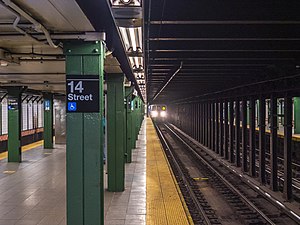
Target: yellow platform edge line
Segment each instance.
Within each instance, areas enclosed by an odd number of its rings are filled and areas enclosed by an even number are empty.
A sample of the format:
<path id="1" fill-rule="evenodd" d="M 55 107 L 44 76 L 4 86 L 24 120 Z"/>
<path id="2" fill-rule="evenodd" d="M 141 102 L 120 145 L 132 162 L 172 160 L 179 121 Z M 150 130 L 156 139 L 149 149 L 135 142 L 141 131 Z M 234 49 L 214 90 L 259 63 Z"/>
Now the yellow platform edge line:
<path id="1" fill-rule="evenodd" d="M 185 201 L 180 189 L 170 164 L 164 150 L 163 151 L 163 147 L 160 141 L 159 142 L 161 148 L 166 162 L 169 170 L 170 172 L 178 194 L 180 198 L 181 203 L 182 203 L 185 213 L 188 219 L 188 221 L 190 225 L 194 225 L 194 223 L 192 219 L 191 215 Z M 157 137 L 158 137 L 157 131 L 155 130 Z M 152 119 L 151 121 L 153 126 L 154 126 Z"/>
<path id="2" fill-rule="evenodd" d="M 27 145 L 22 146 L 21 148 L 22 152 L 25 152 L 32 149 L 40 146 L 43 145 L 44 141 L 45 140 L 40 140 L 42 141 L 38 141 Z M 8 152 L 6 151 L 7 152 L 0 153 L 0 160 L 6 159 L 8 156 Z"/>

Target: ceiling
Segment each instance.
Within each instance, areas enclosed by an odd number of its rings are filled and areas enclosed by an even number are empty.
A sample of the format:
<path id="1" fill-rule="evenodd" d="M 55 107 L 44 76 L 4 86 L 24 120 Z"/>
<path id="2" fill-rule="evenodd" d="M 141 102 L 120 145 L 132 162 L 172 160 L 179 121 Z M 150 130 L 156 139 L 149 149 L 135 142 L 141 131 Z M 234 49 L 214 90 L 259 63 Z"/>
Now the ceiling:
<path id="1" fill-rule="evenodd" d="M 58 0 L 41 0 L 37 1 L 25 0 L 12 1 L 2 0 L 0 4 L 0 54 L 2 53 L 1 59 L 7 60 L 7 66 L 0 66 L 0 86 L 11 86 L 22 85 L 34 90 L 54 92 L 55 93 L 64 93 L 65 89 L 65 64 L 61 46 L 54 48 L 48 44 L 44 34 L 25 16 L 8 4 L 14 4 L 37 21 L 48 30 L 52 34 L 64 33 L 62 34 L 76 33 L 88 31 L 96 31 L 92 25 L 76 2 L 75 0 L 62 1 Z M 14 28 L 14 22 L 16 23 L 18 16 L 20 20 Z M 59 42 L 54 41 L 57 45 Z"/>
<path id="2" fill-rule="evenodd" d="M 234 0 L 222 1 L 203 0 L 199 1 L 195 0 L 184 1 L 180 0 L 144 0 L 145 28 L 144 36 L 146 45 L 145 58 L 147 81 L 147 91 L 148 101 L 158 102 L 162 103 L 175 101 L 189 97 L 202 95 L 242 85 L 275 78 L 287 76 L 299 73 L 300 57 L 300 1 L 294 1 L 238 1 Z"/>
<path id="3" fill-rule="evenodd" d="M 129 80 L 135 84 L 137 89 L 139 88 L 135 81 L 133 73 L 121 39 L 118 30 L 115 19 L 113 17 L 109 2 L 105 0 L 93 1 L 95 0 L 68 0 L 64 1 L 58 0 L 0 0 L 0 86 L 5 91 L 6 86 L 26 86 L 32 90 L 57 93 L 60 94 L 65 94 L 65 58 L 62 51 L 63 47 L 62 41 L 68 39 L 84 39 L 93 35 L 93 32 L 105 32 L 106 36 L 106 43 L 108 52 L 113 52 L 106 57 L 105 64 L 105 70 L 107 73 L 124 72 Z"/>
<path id="4" fill-rule="evenodd" d="M 8 60 L 8 66 L 0 66 L 0 86 L 26 85 L 31 89 L 59 93 L 65 93 L 65 63 L 60 41 L 65 38 L 70 37 L 74 38 L 87 32 L 105 32 L 107 48 L 112 53 L 105 62 L 105 69 L 108 73 L 122 70 L 135 86 L 141 96 L 145 96 L 143 90 L 141 95 L 139 82 L 144 82 L 136 79 L 137 72 L 145 73 L 148 101 L 164 103 L 215 92 L 242 85 L 296 74 L 300 74 L 300 26 L 299 1 L 260 1 L 256 0 L 245 2 L 230 0 L 221 2 L 204 0 L 200 1 L 192 0 L 181 1 L 177 0 L 132 0 L 138 4 L 142 4 L 144 13 L 135 5 L 126 8 L 110 6 L 110 4 L 124 4 L 119 0 L 70 0 L 66 1 L 56 0 L 0 0 L 0 60 L 4 55 Z M 118 27 L 143 27 L 143 37 L 142 52 L 134 53 L 125 49 L 126 43 L 122 40 Z M 132 56 L 144 57 L 144 68 L 136 72 L 132 67 Z M 14 3 L 35 20 L 33 22 L 26 16 L 20 15 L 5 4 Z M 40 25 L 48 31 L 52 40 L 52 44 L 47 38 Z"/>

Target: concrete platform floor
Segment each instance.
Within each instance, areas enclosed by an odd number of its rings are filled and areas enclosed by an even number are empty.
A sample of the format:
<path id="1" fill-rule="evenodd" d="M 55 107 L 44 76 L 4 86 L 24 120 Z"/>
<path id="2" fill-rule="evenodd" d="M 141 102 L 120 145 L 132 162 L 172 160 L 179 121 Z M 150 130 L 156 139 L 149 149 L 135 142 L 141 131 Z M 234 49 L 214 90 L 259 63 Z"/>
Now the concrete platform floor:
<path id="1" fill-rule="evenodd" d="M 6 159 L 0 160 L 0 225 L 66 225 L 66 162 L 65 145 L 55 145 L 54 150 L 44 150 L 42 146 L 37 147 L 23 153 L 23 163 L 7 163 Z M 133 152 L 133 162 L 130 164 L 126 164 L 126 190 L 121 193 L 115 193 L 105 192 L 105 225 L 142 225 L 146 223 L 146 148 L 146 126 L 144 125 L 141 130 L 137 143 L 137 147 Z M 107 180 L 105 177 L 105 186 Z"/>
<path id="2" fill-rule="evenodd" d="M 146 123 L 145 119 L 141 128 L 138 140 L 136 146 L 132 153 L 132 163 L 125 165 L 125 192 L 115 193 L 105 192 L 105 225 L 146 225 Z"/>
<path id="3" fill-rule="evenodd" d="M 56 145 L 55 149 L 51 150 L 45 150 L 41 147 L 37 147 L 32 150 L 23 153 L 23 163 L 7 163 L 6 159 L 0 161 L 0 225 L 51 225 L 61 225 L 65 224 L 65 215 L 66 211 L 65 206 L 65 146 L 61 145 Z"/>

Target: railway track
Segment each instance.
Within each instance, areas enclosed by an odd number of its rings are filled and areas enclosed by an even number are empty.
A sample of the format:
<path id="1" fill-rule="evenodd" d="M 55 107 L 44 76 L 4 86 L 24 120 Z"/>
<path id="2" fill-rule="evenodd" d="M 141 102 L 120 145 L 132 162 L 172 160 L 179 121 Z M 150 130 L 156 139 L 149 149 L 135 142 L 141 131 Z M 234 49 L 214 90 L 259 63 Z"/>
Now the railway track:
<path id="1" fill-rule="evenodd" d="M 202 149 L 191 142 L 185 137 L 166 124 L 156 125 L 157 131 L 163 144 L 165 151 L 182 192 L 184 196 L 195 224 L 278 224 L 282 225 L 286 224 L 291 225 L 300 223 L 286 213 L 279 207 L 273 204 L 265 197 L 251 188 L 229 170 L 219 163 Z"/>

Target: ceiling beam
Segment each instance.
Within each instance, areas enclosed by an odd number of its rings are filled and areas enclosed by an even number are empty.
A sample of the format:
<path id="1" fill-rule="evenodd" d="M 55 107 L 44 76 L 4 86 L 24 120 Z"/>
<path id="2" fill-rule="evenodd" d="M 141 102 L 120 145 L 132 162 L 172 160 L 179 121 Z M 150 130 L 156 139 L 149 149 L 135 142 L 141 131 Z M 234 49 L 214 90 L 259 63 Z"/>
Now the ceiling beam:
<path id="1" fill-rule="evenodd" d="M 159 49 L 155 50 L 150 50 L 150 52 L 168 52 L 172 53 L 177 52 L 300 52 L 300 48 L 299 50 L 297 49 Z"/>
<path id="2" fill-rule="evenodd" d="M 289 24 L 296 25 L 300 24 L 300 21 L 298 20 L 283 21 L 279 20 L 226 20 L 205 20 L 197 21 L 193 20 L 189 21 L 179 20 L 170 20 L 168 21 L 151 21 L 150 24 L 153 25 L 171 25 L 169 24 L 176 25 L 225 25 L 260 25 L 264 24 L 268 25 L 279 24 Z"/>
<path id="3" fill-rule="evenodd" d="M 230 38 L 199 38 L 179 37 L 172 37 L 155 38 L 153 37 L 148 39 L 151 41 L 300 41 L 300 38 L 278 38 L 274 37 L 274 38 L 269 37 L 267 38 L 255 38 L 251 37 L 245 38 L 247 37 L 242 38 L 238 38 L 234 37 Z"/>
<path id="4" fill-rule="evenodd" d="M 224 58 L 214 57 L 204 58 L 200 57 L 196 58 L 170 58 L 164 57 L 166 58 L 161 58 L 155 57 L 157 58 L 150 58 L 150 60 L 155 61 L 170 61 L 174 60 L 183 61 L 187 60 L 190 61 L 199 61 L 203 60 L 204 61 L 208 60 L 208 61 L 212 60 L 229 61 L 231 60 L 236 61 L 240 61 L 244 60 L 251 61 L 263 61 L 267 60 L 274 61 L 292 61 L 296 59 L 292 58 L 285 58 L 279 57 L 275 58 L 259 58 L 255 57 L 251 58 Z"/>

